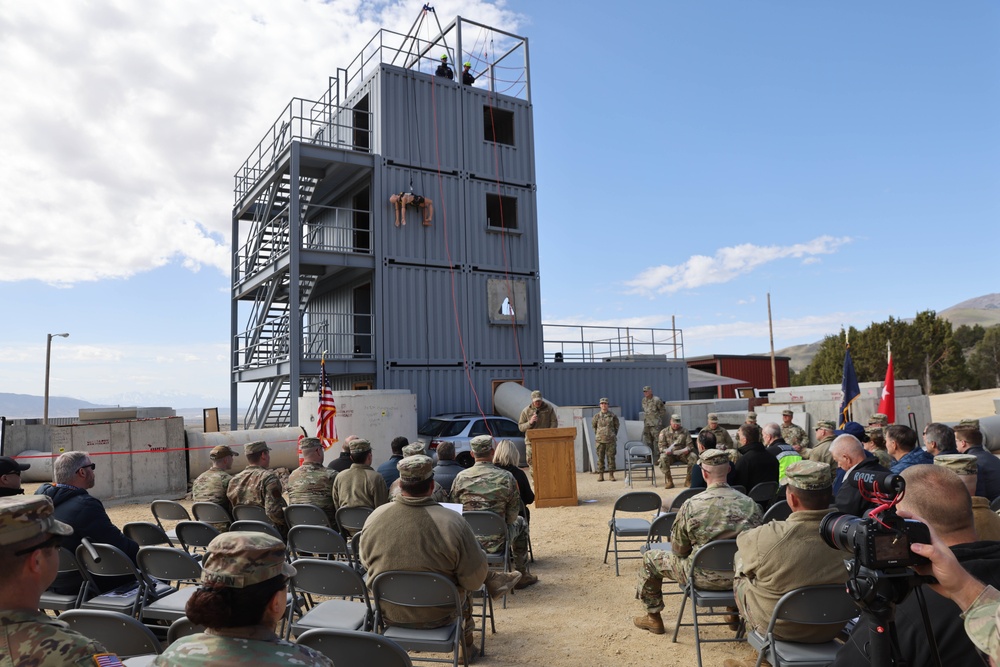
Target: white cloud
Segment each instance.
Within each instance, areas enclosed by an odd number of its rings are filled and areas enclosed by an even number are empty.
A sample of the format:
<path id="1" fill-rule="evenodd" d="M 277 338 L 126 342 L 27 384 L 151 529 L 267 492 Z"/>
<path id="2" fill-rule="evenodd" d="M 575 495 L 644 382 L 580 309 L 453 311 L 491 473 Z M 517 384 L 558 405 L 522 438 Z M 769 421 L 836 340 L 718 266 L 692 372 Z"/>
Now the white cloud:
<path id="1" fill-rule="evenodd" d="M 57 285 L 130 276 L 174 261 L 194 271 L 205 265 L 228 275 L 233 175 L 291 97 L 317 98 L 338 66 L 346 66 L 381 26 L 405 34 L 420 6 L 409 2 L 230 0 L 161 2 L 52 0 L 5 3 L 0 19 L 0 59 L 4 64 L 0 127 L 5 127 L 0 175 L 5 194 L 0 200 L 0 281 L 38 280 Z M 445 0 L 434 4 L 443 24 L 459 13 L 496 27 L 515 28 L 517 17 L 498 2 Z"/>
<path id="2" fill-rule="evenodd" d="M 804 262 L 814 259 L 816 255 L 831 254 L 841 246 L 851 241 L 849 237 L 822 236 L 810 241 L 789 246 L 761 246 L 750 244 L 719 248 L 714 256 L 694 255 L 682 264 L 674 266 L 664 265 L 648 268 L 626 283 L 630 294 L 672 293 L 685 289 L 694 289 L 701 286 L 728 282 L 765 264 L 785 258 L 804 258 Z"/>

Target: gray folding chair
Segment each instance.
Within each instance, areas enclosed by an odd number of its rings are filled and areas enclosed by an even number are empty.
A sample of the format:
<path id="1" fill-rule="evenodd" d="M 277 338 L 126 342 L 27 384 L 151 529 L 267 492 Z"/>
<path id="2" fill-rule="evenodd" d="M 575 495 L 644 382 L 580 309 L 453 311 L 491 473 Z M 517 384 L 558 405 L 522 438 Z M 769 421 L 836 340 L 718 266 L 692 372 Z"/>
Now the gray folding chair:
<path id="1" fill-rule="evenodd" d="M 175 590 L 165 585 L 158 585 L 146 578 L 123 552 L 114 546 L 99 543 L 92 545 L 98 559 L 94 559 L 84 543 L 78 546 L 76 552 L 76 559 L 84 576 L 86 592 L 79 608 L 112 611 L 140 618 L 144 604 Z M 97 593 L 101 588 L 98 583 L 102 577 L 129 577 L 132 581 L 106 593 L 87 598 L 90 593 Z"/>
<path id="2" fill-rule="evenodd" d="M 148 546 L 168 545 L 173 546 L 172 542 L 165 531 L 156 524 L 151 522 L 129 522 L 122 527 L 122 531 L 125 536 L 134 541 L 141 547 Z"/>
<path id="3" fill-rule="evenodd" d="M 206 627 L 194 623 L 185 616 L 174 621 L 169 627 L 167 637 L 167 644 L 168 646 L 178 639 L 187 636 L 203 632 Z"/>
<path id="4" fill-rule="evenodd" d="M 157 525 L 165 532 L 172 543 L 176 536 L 174 530 L 167 530 L 163 525 L 162 521 L 173 521 L 190 520 L 191 518 L 188 512 L 180 503 L 170 500 L 155 500 L 150 505 L 150 509 Z"/>
<path id="5" fill-rule="evenodd" d="M 993 499 L 991 503 L 990 504 L 990 509 L 994 511 L 1000 511 L 1000 497 L 996 497 L 998 498 Z"/>
<path id="6" fill-rule="evenodd" d="M 346 540 L 362 529 L 367 518 L 372 512 L 372 508 L 366 507 L 340 507 L 335 514 L 340 532 L 344 535 Z"/>
<path id="7" fill-rule="evenodd" d="M 192 504 L 192 513 L 196 521 L 213 524 L 225 524 L 227 527 L 233 520 L 230 514 L 226 508 L 216 503 L 203 501 Z"/>
<path id="8" fill-rule="evenodd" d="M 257 521 L 270 524 L 273 523 L 262 506 L 242 504 L 233 507 L 233 518 L 238 521 L 242 520 Z"/>
<path id="9" fill-rule="evenodd" d="M 763 516 L 762 522 L 766 524 L 771 521 L 782 521 L 788 518 L 791 513 L 791 509 L 786 500 L 779 500 L 769 507 Z"/>
<path id="10" fill-rule="evenodd" d="M 324 601 L 301 610 L 289 607 L 286 625 L 286 638 L 292 631 L 297 635 L 308 630 L 321 628 L 366 631 L 370 629 L 373 617 L 372 608 L 365 582 L 349 564 L 343 562 L 308 558 L 295 560 L 293 564 L 297 573 L 291 578 L 290 587 L 294 599 L 299 600 L 301 594 L 317 595 L 327 597 L 340 598 Z"/>
<path id="11" fill-rule="evenodd" d="M 626 473 L 627 485 L 632 488 L 637 471 L 641 471 L 643 475 L 643 479 L 649 478 L 654 488 L 656 485 L 656 462 L 652 461 L 652 449 L 645 445 L 639 444 L 631 446 L 626 452 L 627 469 Z"/>
<path id="12" fill-rule="evenodd" d="M 211 541 L 220 534 L 218 530 L 209 524 L 198 521 L 182 521 L 177 523 L 176 528 L 177 540 L 186 552 L 196 556 L 204 553 Z"/>
<path id="13" fill-rule="evenodd" d="M 847 622 L 858 615 L 858 608 L 843 584 L 834 584 L 799 588 L 783 595 L 776 605 L 766 631 L 762 634 L 752 628 L 748 628 L 747 641 L 758 652 L 757 667 L 766 659 L 775 667 L 783 665 L 790 667 L 823 667 L 833 662 L 842 643 L 833 640 L 819 644 L 809 644 L 775 639 L 775 625 L 782 622 L 828 626 L 834 632 L 845 626 Z"/>
<path id="14" fill-rule="evenodd" d="M 363 665 L 367 667 L 412 667 L 412 662 L 408 654 L 398 644 L 382 635 L 364 632 L 328 629 L 315 629 L 307 631 L 297 638 L 298 644 L 314 649 L 334 661 L 335 665 Z"/>
<path id="15" fill-rule="evenodd" d="M 639 543 L 644 544 L 651 524 L 649 520 L 642 518 L 620 518 L 616 516 L 620 512 L 632 513 L 649 512 L 660 512 L 662 500 L 658 493 L 648 491 L 644 492 L 628 492 L 619 497 L 615 502 L 612 517 L 608 522 L 609 530 L 604 559 L 605 565 L 614 539 L 614 548 L 616 576 L 620 575 L 619 568 L 619 560 L 641 558 L 641 555 L 629 556 L 621 556 L 620 551 L 639 553 Z M 620 543 L 625 546 L 630 543 L 635 544 L 636 548 L 627 550 L 618 548 Z"/>
<path id="16" fill-rule="evenodd" d="M 285 516 L 286 524 L 290 527 L 301 525 L 314 526 L 323 526 L 330 527 L 330 523 L 329 519 L 324 511 L 316 505 L 308 504 L 293 504 L 285 507 L 283 511 Z"/>
<path id="17" fill-rule="evenodd" d="M 631 464 L 633 461 L 638 462 L 646 462 L 646 456 L 631 456 L 631 448 L 644 445 L 641 441 L 627 441 L 624 445 L 624 466 L 625 480 L 627 485 L 631 486 Z"/>
<path id="18" fill-rule="evenodd" d="M 230 532 L 259 532 L 269 534 L 282 540 L 281 534 L 275 526 L 269 522 L 265 522 L 254 520 L 236 520 L 230 526 Z"/>
<path id="19" fill-rule="evenodd" d="M 58 616 L 60 612 L 78 608 L 80 604 L 83 582 L 80 588 L 75 594 L 62 594 L 47 590 L 42 593 L 38 606 L 39 610 L 53 610 Z M 64 547 L 59 549 L 59 557 L 58 574 L 75 572 L 80 574 L 80 568 L 73 553 Z"/>
<path id="20" fill-rule="evenodd" d="M 733 562 L 737 548 L 735 539 L 711 541 L 697 550 L 690 559 L 690 565 L 687 575 L 688 582 L 682 587 L 684 595 L 677 617 L 672 641 L 676 643 L 680 626 L 693 626 L 695 634 L 695 642 L 698 667 L 702 667 L 701 644 L 707 642 L 722 642 L 747 641 L 742 635 L 742 627 L 736 631 L 736 636 L 731 639 L 721 638 L 706 639 L 701 637 L 700 628 L 707 626 L 724 626 L 728 624 L 724 621 L 699 622 L 699 616 L 716 617 L 735 613 L 723 609 L 727 607 L 736 608 L 735 595 L 731 586 L 724 591 L 706 590 L 698 587 L 693 575 L 693 570 L 726 572 L 731 581 L 733 575 Z M 693 620 L 690 624 L 682 623 L 685 606 L 690 601 Z M 701 609 L 710 609 L 710 611 L 698 611 Z M 723 607 L 722 611 L 714 610 Z"/>
<path id="21" fill-rule="evenodd" d="M 150 656 L 150 660 L 162 652 L 160 643 L 151 630 L 133 617 L 112 611 L 85 609 L 65 611 L 59 618 L 69 625 L 71 629 L 102 644 L 110 652 L 117 654 L 119 658 L 125 659 L 140 656 Z"/>
<path id="22" fill-rule="evenodd" d="M 374 599 L 376 631 L 399 644 L 404 650 L 437 653 L 452 652 L 452 659 L 429 658 L 421 656 L 421 660 L 433 662 L 450 662 L 453 667 L 457 667 L 460 648 L 463 652 L 463 662 L 468 667 L 468 656 L 463 649 L 462 612 L 462 601 L 453 582 L 442 574 L 423 572 L 389 571 L 379 575 L 370 583 Z M 387 624 L 383 607 L 385 603 L 410 609 L 424 607 L 454 607 L 455 620 L 439 628 L 425 629 L 404 628 Z"/>
<path id="23" fill-rule="evenodd" d="M 173 621 L 185 616 L 186 602 L 197 589 L 196 585 L 201 577 L 201 565 L 190 555 L 184 551 L 166 547 L 142 547 L 138 553 L 137 562 L 139 569 L 149 577 L 171 585 L 176 591 L 162 596 L 154 602 L 146 604 L 142 610 L 142 621 Z M 181 584 L 190 584 L 184 588 Z"/>
<path id="24" fill-rule="evenodd" d="M 750 491 L 748 495 L 752 499 L 761 507 L 762 511 L 768 509 L 775 500 L 780 487 L 777 481 L 773 482 L 764 482 L 756 484 Z"/>
<path id="25" fill-rule="evenodd" d="M 342 535 L 329 527 L 314 525 L 296 525 L 291 528 L 288 535 L 288 545 L 290 553 L 293 558 L 325 558 L 329 560 L 345 560 L 353 565 L 353 559 L 348 546 Z"/>
<path id="26" fill-rule="evenodd" d="M 679 511 L 684 502 L 693 496 L 698 494 L 704 491 L 704 488 L 688 488 L 680 492 L 671 502 L 669 510 L 675 512 Z"/>
<path id="27" fill-rule="evenodd" d="M 640 549 L 641 554 L 651 549 L 670 550 L 670 541 L 673 525 L 676 519 L 676 512 L 667 512 L 659 515 L 652 522 L 647 533 L 646 542 Z"/>

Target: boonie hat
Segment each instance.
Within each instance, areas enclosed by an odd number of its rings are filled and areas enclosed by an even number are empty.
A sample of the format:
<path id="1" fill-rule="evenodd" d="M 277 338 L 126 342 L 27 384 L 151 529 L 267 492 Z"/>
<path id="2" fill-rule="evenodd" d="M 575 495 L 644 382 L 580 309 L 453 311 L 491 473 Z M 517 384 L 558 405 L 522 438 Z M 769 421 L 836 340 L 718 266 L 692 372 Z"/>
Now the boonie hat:
<path id="1" fill-rule="evenodd" d="M 949 454 L 934 457 L 933 463 L 949 469 L 959 475 L 966 476 L 978 474 L 978 460 L 974 455 L 968 454 Z"/>
<path id="2" fill-rule="evenodd" d="M 73 527 L 54 519 L 54 507 L 49 497 L 42 495 L 20 495 L 0 498 L 0 546 L 13 544 L 46 534 L 66 536 L 73 534 Z"/>
<path id="3" fill-rule="evenodd" d="M 271 579 L 279 575 L 290 577 L 296 574 L 295 568 L 286 562 L 285 544 L 278 538 L 264 533 L 254 532 L 233 531 L 222 534 L 216 537 L 209 543 L 203 563 L 201 584 L 211 585 L 215 584 L 240 589 Z"/>
<path id="4" fill-rule="evenodd" d="M 470 447 L 475 454 L 482 456 L 487 454 L 494 449 L 492 436 L 488 435 L 481 435 L 473 438 L 470 443 Z"/>
<path id="5" fill-rule="evenodd" d="M 820 490 L 832 487 L 833 482 L 829 464 L 823 462 L 808 460 L 801 460 L 791 464 L 786 468 L 785 476 L 781 481 L 782 486 L 786 484 L 802 490 Z"/>
<path id="6" fill-rule="evenodd" d="M 0 456 L 0 475 L 15 473 L 19 473 L 30 468 L 30 464 L 21 463 L 13 458 L 5 456 Z"/>
<path id="7" fill-rule="evenodd" d="M 417 482 L 425 480 L 432 476 L 433 466 L 433 462 L 430 457 L 423 455 L 413 455 L 403 459 L 397 463 L 397 469 L 399 472 L 401 480 L 411 482 Z"/>

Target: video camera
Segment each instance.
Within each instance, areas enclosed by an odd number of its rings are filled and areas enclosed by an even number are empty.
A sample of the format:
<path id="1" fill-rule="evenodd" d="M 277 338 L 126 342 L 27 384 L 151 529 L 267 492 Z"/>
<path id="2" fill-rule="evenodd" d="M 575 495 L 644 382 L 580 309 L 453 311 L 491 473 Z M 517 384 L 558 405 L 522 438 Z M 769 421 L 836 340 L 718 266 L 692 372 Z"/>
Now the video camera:
<path id="1" fill-rule="evenodd" d="M 911 543 L 930 543 L 929 528 L 921 522 L 903 519 L 896 514 L 894 505 L 905 490 L 905 480 L 898 475 L 868 471 L 853 476 L 853 481 L 859 484 L 863 495 L 883 502 L 882 506 L 873 510 L 868 518 L 861 518 L 839 512 L 828 514 L 821 523 L 820 529 L 821 535 L 827 545 L 852 554 L 860 566 L 874 570 L 905 567 L 930 561 L 910 551 Z"/>

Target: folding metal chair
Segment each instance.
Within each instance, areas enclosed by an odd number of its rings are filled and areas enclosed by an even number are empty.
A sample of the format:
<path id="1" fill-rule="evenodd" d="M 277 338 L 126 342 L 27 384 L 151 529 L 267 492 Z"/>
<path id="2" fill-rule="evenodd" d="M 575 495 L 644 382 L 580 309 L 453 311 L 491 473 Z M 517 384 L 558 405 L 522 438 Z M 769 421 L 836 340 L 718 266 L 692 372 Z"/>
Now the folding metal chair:
<path id="1" fill-rule="evenodd" d="M 996 497 L 998 498 L 993 499 L 990 504 L 990 509 L 994 511 L 1000 511 L 1000 497 Z"/>
<path id="2" fill-rule="evenodd" d="M 671 502 L 669 509 L 669 511 L 675 512 L 679 511 L 684 502 L 693 496 L 698 494 L 705 490 L 704 488 L 688 488 L 680 492 Z"/>
<path id="3" fill-rule="evenodd" d="M 643 471 L 643 479 L 650 478 L 652 486 L 656 487 L 656 462 L 652 462 L 652 448 L 642 444 L 638 444 L 630 447 L 626 452 L 626 459 L 627 465 L 626 480 L 629 487 L 633 487 L 633 482 L 637 471 Z"/>
<path id="4" fill-rule="evenodd" d="M 150 656 L 150 660 L 162 652 L 161 644 L 151 630 L 133 617 L 112 611 L 85 609 L 65 611 L 59 618 L 77 632 L 100 643 L 111 652 L 117 654 L 119 658 L 126 659 L 138 656 Z M 133 661 L 128 664 L 138 664 Z"/>
<path id="5" fill-rule="evenodd" d="M 81 581 L 80 589 L 74 594 L 62 594 L 47 590 L 42 593 L 38 606 L 39 610 L 53 610 L 58 616 L 60 612 L 78 608 L 80 604 L 83 585 Z M 74 554 L 65 548 L 60 548 L 59 555 L 58 573 L 61 574 L 74 572 L 79 574 L 81 572 Z"/>
<path id="6" fill-rule="evenodd" d="M 138 568 L 149 577 L 170 585 L 175 591 L 162 596 L 153 602 L 146 604 L 142 610 L 142 620 L 165 621 L 173 622 L 185 616 L 186 602 L 197 589 L 196 585 L 201 577 L 201 565 L 186 552 L 171 547 L 142 547 L 137 556 Z M 190 584 L 184 588 L 181 584 Z"/>
<path id="7" fill-rule="evenodd" d="M 296 572 L 290 582 L 294 600 L 300 600 L 300 594 L 316 595 L 339 598 L 315 604 L 308 604 L 306 609 L 300 610 L 294 605 L 287 610 L 286 637 L 293 631 L 297 635 L 305 631 L 320 628 L 366 631 L 372 626 L 373 612 L 366 585 L 361 577 L 349 564 L 337 561 L 313 559 L 298 559 L 293 562 Z M 294 620 L 296 613 L 300 614 L 298 620 Z"/>
<path id="8" fill-rule="evenodd" d="M 325 558 L 329 560 L 344 560 L 353 566 L 353 559 L 348 546 L 342 535 L 329 527 L 312 525 L 296 525 L 290 529 L 288 537 L 288 545 L 290 553 L 293 558 Z"/>
<path id="9" fill-rule="evenodd" d="M 823 667 L 833 662 L 842 643 L 833 640 L 819 644 L 811 644 L 781 640 L 774 636 L 776 623 L 785 622 L 814 625 L 831 626 L 831 630 L 838 630 L 858 614 L 858 608 L 843 584 L 803 587 L 785 594 L 776 605 L 766 631 L 762 634 L 752 628 L 748 628 L 747 641 L 758 652 L 757 667 L 766 659 L 775 667 L 783 665 L 790 667 Z"/>
<path id="10" fill-rule="evenodd" d="M 344 536 L 346 540 L 362 529 L 367 518 L 372 512 L 372 508 L 366 507 L 342 507 L 337 510 L 336 515 L 337 523 L 340 531 Z"/>
<path id="11" fill-rule="evenodd" d="M 791 509 L 786 500 L 779 500 L 769 507 L 763 516 L 762 522 L 766 524 L 771 521 L 782 521 L 788 518 L 791 513 Z"/>
<path id="12" fill-rule="evenodd" d="M 185 616 L 174 621 L 169 627 L 167 637 L 167 644 L 168 646 L 178 639 L 190 635 L 199 633 L 204 631 L 204 626 L 194 623 Z"/>
<path id="13" fill-rule="evenodd" d="M 97 582 L 102 577 L 129 577 L 132 583 L 122 585 L 112 591 L 83 600 L 80 609 L 95 609 L 122 613 L 140 620 L 143 607 L 146 603 L 175 590 L 165 585 L 159 586 L 144 575 L 121 550 L 113 546 L 99 543 L 91 545 L 98 559 L 95 559 L 84 543 L 77 547 L 76 556 L 85 580 L 85 599 L 89 593 L 97 593 L 101 590 Z"/>
<path id="14" fill-rule="evenodd" d="M 236 520 L 230 526 L 230 532 L 235 532 L 239 531 L 248 532 L 259 532 L 271 535 L 283 541 L 280 533 L 273 523 L 254 520 Z"/>
<path id="15" fill-rule="evenodd" d="M 273 523 L 262 506 L 241 504 L 233 507 L 233 517 L 238 521 L 242 520 L 257 521 L 269 524 Z"/>
<path id="16" fill-rule="evenodd" d="M 297 638 L 297 643 L 320 652 L 338 664 L 351 665 L 364 665 L 368 667 L 412 667 L 412 662 L 408 654 L 398 644 L 382 635 L 372 633 L 330 629 L 315 629 L 307 631 Z"/>
<path id="17" fill-rule="evenodd" d="M 154 500 L 150 505 L 150 510 L 154 518 L 157 525 L 165 532 L 172 544 L 177 536 L 173 530 L 167 530 L 162 523 L 164 521 L 173 521 L 190 520 L 191 517 L 188 512 L 180 503 L 170 500 Z"/>
<path id="18" fill-rule="evenodd" d="M 639 555 L 639 548 L 628 550 L 619 550 L 619 543 L 645 543 L 651 522 L 642 518 L 620 518 L 616 516 L 620 512 L 634 513 L 647 512 L 659 513 L 662 503 L 662 498 L 653 491 L 625 493 L 616 500 L 611 518 L 608 523 L 609 530 L 604 559 L 606 565 L 613 538 L 614 548 L 616 576 L 620 575 L 619 568 L 619 560 L 641 558 L 641 555 L 633 556 L 620 556 L 620 551 L 633 551 Z"/>
<path id="19" fill-rule="evenodd" d="M 195 502 L 192 506 L 192 513 L 196 521 L 218 525 L 224 524 L 227 528 L 233 519 L 226 508 L 216 503 L 203 501 L 201 502 Z"/>
<path id="20" fill-rule="evenodd" d="M 642 554 L 651 549 L 656 549 L 669 550 L 672 528 L 676 518 L 676 512 L 669 512 L 661 514 L 654 519 L 650 525 L 647 535 L 645 544 L 639 548 Z"/>
<path id="21" fill-rule="evenodd" d="M 325 511 L 315 505 L 309 504 L 293 504 L 285 507 L 283 510 L 287 526 L 292 527 L 301 525 L 314 526 L 323 526 L 330 527 L 330 522 Z"/>
<path id="22" fill-rule="evenodd" d="M 503 517 L 493 512 L 481 510 L 471 510 L 462 513 L 465 519 L 478 539 L 500 535 L 505 539 L 501 548 L 494 553 L 485 552 L 489 568 L 504 572 L 511 572 L 511 546 L 508 538 L 509 534 L 507 525 Z M 475 615 L 480 616 L 480 654 L 485 656 L 486 619 L 489 617 L 492 634 L 496 632 L 493 602 L 484 585 L 475 591 L 470 591 Z M 502 601 L 503 608 L 507 608 L 507 595 L 505 594 Z"/>
<path id="23" fill-rule="evenodd" d="M 175 529 L 178 541 L 187 553 L 197 556 L 204 553 L 211 541 L 221 533 L 211 525 L 198 521 L 182 521 L 177 524 Z"/>
<path id="24" fill-rule="evenodd" d="M 421 656 L 421 660 L 433 662 L 450 662 L 453 667 L 457 667 L 460 649 L 463 645 L 462 617 L 462 602 L 455 584 L 444 575 L 426 572 L 389 571 L 379 575 L 370 583 L 374 599 L 376 631 L 394 641 L 407 651 L 452 652 L 451 660 Z M 385 603 L 412 609 L 424 607 L 455 607 L 455 620 L 439 628 L 427 629 L 406 628 L 387 624 L 383 607 Z M 468 666 L 468 657 L 463 649 L 463 663 Z"/>
<path id="25" fill-rule="evenodd" d="M 627 441 L 624 445 L 624 466 L 625 480 L 627 485 L 631 486 L 631 463 L 633 462 L 633 458 L 638 462 L 645 462 L 645 457 L 633 457 L 630 452 L 631 448 L 637 446 L 641 446 L 644 444 L 640 441 Z"/>
<path id="26" fill-rule="evenodd" d="M 750 491 L 748 495 L 752 499 L 761 507 L 762 511 L 767 510 L 775 500 L 780 487 L 777 482 L 762 482 L 754 486 Z"/>
<path id="27" fill-rule="evenodd" d="M 688 582 L 682 587 L 684 595 L 677 617 L 672 641 L 676 644 L 679 628 L 683 626 L 694 626 L 697 661 L 698 667 L 702 667 L 701 642 L 716 642 L 747 641 L 742 635 L 742 623 L 733 639 L 703 639 L 700 634 L 700 627 L 728 625 L 725 621 L 699 622 L 699 616 L 717 616 L 730 615 L 736 613 L 731 611 L 714 611 L 715 608 L 736 608 L 735 594 L 731 586 L 723 591 L 708 590 L 697 587 L 693 574 L 693 570 L 726 572 L 731 579 L 733 575 L 733 561 L 737 549 L 735 540 L 716 540 L 703 546 L 692 555 L 687 575 Z M 691 624 L 682 623 L 685 605 L 690 600 L 693 620 Z M 698 612 L 702 608 L 711 608 L 712 611 Z"/>
<path id="28" fill-rule="evenodd" d="M 125 536 L 134 541 L 141 547 L 150 546 L 166 545 L 173 546 L 173 543 L 165 531 L 156 524 L 151 522 L 129 522 L 123 526 L 122 531 Z"/>

